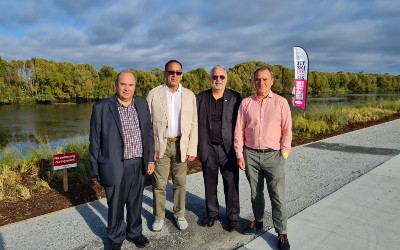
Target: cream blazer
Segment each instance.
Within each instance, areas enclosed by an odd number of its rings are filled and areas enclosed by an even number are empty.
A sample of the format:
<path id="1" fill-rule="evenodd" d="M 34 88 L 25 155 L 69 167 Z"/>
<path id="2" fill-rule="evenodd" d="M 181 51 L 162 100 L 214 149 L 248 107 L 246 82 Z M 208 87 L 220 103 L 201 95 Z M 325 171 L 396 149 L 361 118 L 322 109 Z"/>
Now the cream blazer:
<path id="1" fill-rule="evenodd" d="M 186 88 L 182 87 L 181 134 L 180 146 L 181 156 L 181 161 L 184 162 L 187 155 L 193 156 L 197 156 L 198 134 L 198 122 L 197 113 L 196 98 L 193 92 Z M 164 85 L 160 85 L 160 86 L 153 88 L 149 93 L 146 99 L 148 103 L 151 115 L 154 134 L 154 141 L 155 151 L 159 151 L 159 157 L 163 156 L 165 152 L 167 143 L 166 135 L 168 123 L 168 104 Z"/>

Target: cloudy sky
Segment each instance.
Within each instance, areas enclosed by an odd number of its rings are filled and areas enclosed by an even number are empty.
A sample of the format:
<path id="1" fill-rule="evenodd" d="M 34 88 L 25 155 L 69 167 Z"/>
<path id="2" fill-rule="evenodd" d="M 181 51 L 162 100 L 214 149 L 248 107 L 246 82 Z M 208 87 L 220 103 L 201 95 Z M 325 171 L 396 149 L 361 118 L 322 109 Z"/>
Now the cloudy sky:
<path id="1" fill-rule="evenodd" d="M 208 70 L 217 63 L 228 68 L 245 61 L 263 61 L 274 65 L 278 64 L 293 68 L 293 46 L 302 46 L 308 52 L 311 71 L 335 72 L 339 71 L 356 72 L 388 73 L 394 75 L 400 75 L 400 2 L 393 0 L 311 0 L 283 1 L 261 0 L 212 0 L 113 0 L 1 0 L 0 5 L 0 55 L 4 60 L 18 59 L 43 58 L 59 62 L 88 63 L 100 69 L 102 65 L 112 66 L 117 70 L 133 68 L 147 71 L 156 68 L 162 68 L 168 59 L 179 59 L 183 64 L 185 72 L 200 67 Z"/>

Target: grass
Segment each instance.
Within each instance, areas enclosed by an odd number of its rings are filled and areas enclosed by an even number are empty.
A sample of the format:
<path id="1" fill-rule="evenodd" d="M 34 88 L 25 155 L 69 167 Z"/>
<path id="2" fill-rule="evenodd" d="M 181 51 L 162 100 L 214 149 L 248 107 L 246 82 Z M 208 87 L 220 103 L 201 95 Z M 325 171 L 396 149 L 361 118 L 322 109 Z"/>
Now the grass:
<path id="1" fill-rule="evenodd" d="M 27 154 L 23 155 L 18 149 L 12 148 L 8 148 L 4 149 L 0 158 L 0 201 L 15 201 L 23 199 L 27 199 L 36 191 L 51 189 L 52 186 L 62 184 L 62 171 L 52 171 L 52 155 L 61 153 L 72 152 L 76 152 L 77 156 L 77 167 L 69 169 L 69 177 L 73 177 L 81 182 L 90 182 L 89 141 L 76 141 L 72 140 L 66 141 L 65 145 L 52 149 L 47 138 L 36 137 L 39 146 L 30 148 Z M 305 114 L 297 112 L 293 114 L 293 141 L 297 138 L 312 138 L 322 133 L 339 130 L 353 123 L 377 120 L 390 115 L 400 112 L 400 100 L 395 101 L 382 101 L 365 104 L 352 107 L 331 107 L 327 106 L 313 110 L 308 110 Z"/>
<path id="2" fill-rule="evenodd" d="M 294 140 L 299 137 L 312 138 L 319 134 L 339 130 L 350 124 L 360 122 L 374 121 L 400 112 L 400 100 L 394 101 L 379 101 L 366 104 L 358 105 L 354 107 L 337 107 L 327 106 L 301 113 L 298 112 L 293 115 L 293 138 Z"/>
<path id="3" fill-rule="evenodd" d="M 70 152 L 77 152 L 77 167 L 73 168 L 69 172 L 69 177 L 75 178 L 82 182 L 87 182 L 90 178 L 90 166 L 88 153 L 89 149 L 89 141 L 82 142 L 70 140 L 63 146 L 53 149 L 50 147 L 47 139 L 35 138 L 39 143 L 39 147 L 31 147 L 26 155 L 23 155 L 22 152 L 15 148 L 5 148 L 0 159 L 0 201 L 15 201 L 23 199 L 27 199 L 31 197 L 32 192 L 51 189 L 51 186 L 62 184 L 62 171 L 56 170 L 52 170 L 52 155 L 55 154 Z"/>

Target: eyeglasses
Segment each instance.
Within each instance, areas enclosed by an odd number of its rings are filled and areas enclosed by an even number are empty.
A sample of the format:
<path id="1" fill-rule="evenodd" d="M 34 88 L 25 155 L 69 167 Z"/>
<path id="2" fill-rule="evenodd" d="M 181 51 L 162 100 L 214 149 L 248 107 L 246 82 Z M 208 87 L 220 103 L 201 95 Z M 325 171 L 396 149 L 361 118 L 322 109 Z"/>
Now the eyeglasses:
<path id="1" fill-rule="evenodd" d="M 166 72 L 170 75 L 172 75 L 176 74 L 178 76 L 182 75 L 183 72 L 179 71 L 175 71 L 169 70 Z"/>
<path id="2" fill-rule="evenodd" d="M 225 80 L 226 76 L 222 75 L 213 75 L 212 78 L 214 80 L 218 80 L 219 77 L 221 80 Z"/>

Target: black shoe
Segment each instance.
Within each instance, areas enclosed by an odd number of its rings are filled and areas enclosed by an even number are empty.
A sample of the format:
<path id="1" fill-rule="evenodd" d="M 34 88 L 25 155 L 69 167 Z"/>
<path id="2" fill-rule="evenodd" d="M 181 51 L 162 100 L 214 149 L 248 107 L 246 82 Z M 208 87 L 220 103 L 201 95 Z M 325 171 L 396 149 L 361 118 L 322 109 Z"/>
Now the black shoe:
<path id="1" fill-rule="evenodd" d="M 254 220 L 249 226 L 244 229 L 242 233 L 245 235 L 248 235 L 257 234 L 261 232 L 263 228 L 263 221 L 259 222 L 256 220 Z"/>
<path id="2" fill-rule="evenodd" d="M 208 226 L 206 227 L 212 227 L 218 219 L 218 217 L 208 217 L 205 221 L 204 219 L 203 225 L 204 227 Z"/>
<path id="3" fill-rule="evenodd" d="M 237 221 L 233 221 L 229 223 L 229 231 L 232 232 L 236 230 L 237 226 Z"/>
<path id="4" fill-rule="evenodd" d="M 110 249 L 113 250 L 120 250 L 122 246 L 122 243 L 120 243 L 110 242 Z"/>
<path id="5" fill-rule="evenodd" d="M 290 246 L 287 236 L 287 234 L 279 234 L 278 237 L 278 250 L 290 250 Z"/>
<path id="6" fill-rule="evenodd" d="M 143 248 L 150 243 L 149 242 L 149 241 L 143 234 L 139 234 L 141 235 L 131 238 L 132 237 L 127 237 L 127 240 L 133 243 L 139 248 Z"/>

